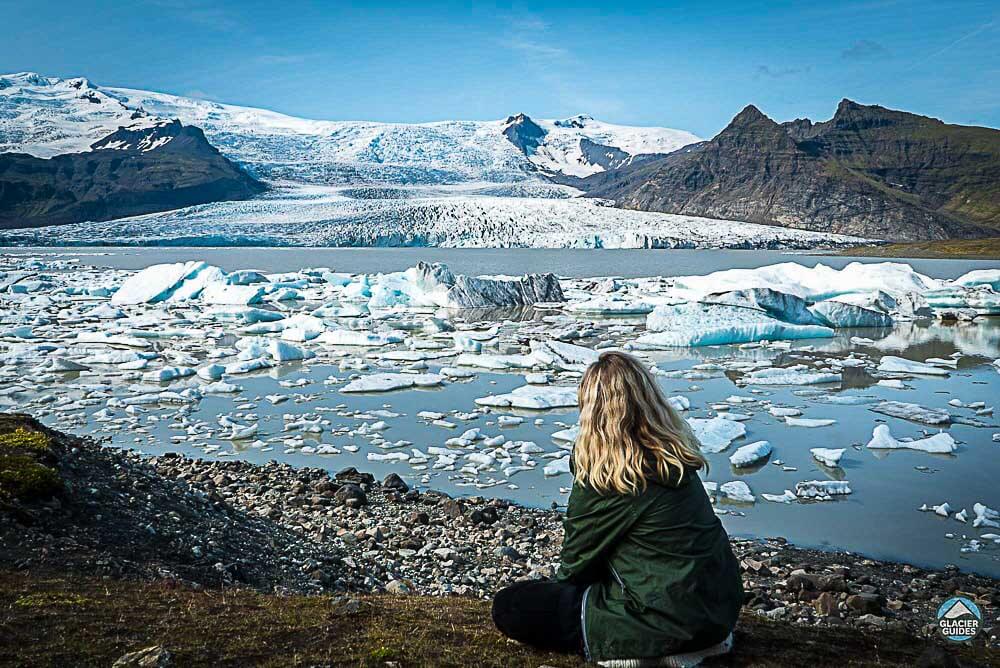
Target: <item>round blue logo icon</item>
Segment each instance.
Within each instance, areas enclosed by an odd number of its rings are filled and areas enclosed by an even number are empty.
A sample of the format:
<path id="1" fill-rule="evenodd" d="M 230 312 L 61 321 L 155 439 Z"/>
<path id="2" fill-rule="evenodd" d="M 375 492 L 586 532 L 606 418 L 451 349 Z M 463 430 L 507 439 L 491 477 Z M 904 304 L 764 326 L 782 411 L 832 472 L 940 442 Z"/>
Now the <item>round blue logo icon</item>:
<path id="1" fill-rule="evenodd" d="M 944 602 L 939 608 L 937 612 L 938 625 L 943 636 L 952 641 L 960 642 L 970 640 L 976 636 L 982 624 L 982 614 L 978 606 L 968 598 L 962 597 L 952 597 Z"/>

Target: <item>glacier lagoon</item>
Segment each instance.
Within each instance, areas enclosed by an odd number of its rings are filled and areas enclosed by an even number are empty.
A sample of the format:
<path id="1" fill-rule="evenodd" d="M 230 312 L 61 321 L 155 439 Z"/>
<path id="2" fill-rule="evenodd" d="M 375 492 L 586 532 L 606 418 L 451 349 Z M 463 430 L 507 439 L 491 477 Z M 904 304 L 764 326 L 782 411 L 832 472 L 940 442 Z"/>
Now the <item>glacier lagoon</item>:
<path id="1" fill-rule="evenodd" d="M 539 355 L 529 341 L 567 341 L 569 357 L 581 348 L 627 346 L 644 332 L 648 316 L 589 313 L 581 305 L 610 294 L 631 304 L 676 289 L 654 281 L 617 286 L 592 276 L 680 276 L 787 261 L 845 267 L 850 258 L 821 258 L 764 252 L 381 249 L 50 249 L 9 249 L 2 257 L 0 340 L 0 406 L 29 410 L 54 427 L 108 437 L 111 443 L 153 454 L 176 451 L 199 457 L 279 461 L 338 470 L 349 465 L 381 475 L 396 471 L 410 483 L 458 494 L 502 497 L 537 506 L 564 503 L 571 478 L 562 472 L 577 411 L 571 407 L 537 411 L 483 406 L 475 400 L 527 387 L 573 387 L 582 360 Z M 746 434 L 712 448 L 707 484 L 745 483 L 756 501 L 746 504 L 716 493 L 716 507 L 728 529 L 736 535 L 782 536 L 797 544 L 835 548 L 936 566 L 951 563 L 993 575 L 1000 574 L 1000 528 L 975 523 L 974 506 L 998 508 L 997 424 L 990 410 L 1000 387 L 1000 321 L 982 315 L 971 322 L 901 318 L 888 328 L 839 328 L 823 338 L 640 351 L 686 416 L 709 426 L 724 419 L 741 425 Z M 344 297 L 322 314 L 325 327 L 402 332 L 401 342 L 358 347 L 315 343 L 307 319 L 358 282 L 346 275 L 403 270 L 420 260 L 446 261 L 457 274 L 512 274 L 548 270 L 573 278 L 562 281 L 569 304 L 466 312 L 409 304 L 378 313 Z M 108 298 L 136 268 L 198 258 L 229 271 L 254 268 L 268 273 L 278 290 L 299 290 L 301 299 L 265 300 L 255 306 L 215 305 L 213 309 L 256 309 L 296 323 L 282 329 L 262 322 L 203 322 L 201 302 L 114 305 Z M 288 345 L 280 359 L 249 373 L 190 374 L 237 359 L 229 352 L 252 350 L 254 337 L 279 338 Z M 377 373 L 430 373 L 442 379 L 431 386 L 371 393 L 342 392 L 347 383 Z M 902 443 L 945 431 L 957 445 L 951 455 L 867 447 L 880 424 Z M 947 280 L 996 263 L 912 261 L 923 276 Z M 928 364 L 948 375 L 879 372 L 879 363 L 897 357 Z M 729 462 L 738 447 L 768 440 L 773 452 L 747 467 Z M 815 448 L 845 449 L 836 467 L 821 464 L 810 451 Z M 335 269 L 321 284 L 304 280 L 303 266 Z M 850 495 L 810 491 L 840 480 L 849 484 Z M 954 512 L 947 516 L 918 510 L 947 502 Z M 931 413 L 948 415 L 944 425 L 922 422 Z M 303 350 L 316 357 L 294 361 L 288 350 Z M 791 384 L 770 384 L 778 367 Z M 449 332 L 438 320 L 453 324 L 463 336 Z M 885 401 L 904 404 L 885 412 Z M 11 283 L 15 271 L 31 274 Z M 966 508 L 966 523 L 953 517 Z"/>

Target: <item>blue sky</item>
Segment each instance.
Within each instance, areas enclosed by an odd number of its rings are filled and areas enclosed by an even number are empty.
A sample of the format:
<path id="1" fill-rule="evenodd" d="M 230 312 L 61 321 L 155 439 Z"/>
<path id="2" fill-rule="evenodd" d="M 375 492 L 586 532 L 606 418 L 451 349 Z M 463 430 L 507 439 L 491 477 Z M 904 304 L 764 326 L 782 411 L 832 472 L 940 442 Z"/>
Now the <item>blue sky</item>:
<path id="1" fill-rule="evenodd" d="M 533 2 L 528 4 L 407 2 L 358 3 L 161 0 L 49 2 L 0 0 L 5 25 L 0 42 L 0 72 L 31 70 L 52 76 L 85 76 L 99 84 L 142 88 L 268 108 L 304 117 L 412 122 L 449 119 L 492 119 L 520 111 L 544 118 L 586 113 L 610 122 L 677 127 L 709 138 L 746 104 L 753 103 L 777 120 L 830 117 L 841 97 L 937 116 L 949 122 L 1000 127 L 1000 5 L 996 2 L 914 2 L 875 0 L 841 3 L 777 2 Z"/>

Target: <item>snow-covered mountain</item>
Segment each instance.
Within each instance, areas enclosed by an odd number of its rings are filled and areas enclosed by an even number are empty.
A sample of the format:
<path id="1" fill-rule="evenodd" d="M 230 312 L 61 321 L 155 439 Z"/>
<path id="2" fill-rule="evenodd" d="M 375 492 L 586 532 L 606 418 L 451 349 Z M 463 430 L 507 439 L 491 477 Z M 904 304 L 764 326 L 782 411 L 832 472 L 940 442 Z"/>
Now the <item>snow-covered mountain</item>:
<path id="1" fill-rule="evenodd" d="M 540 180 L 545 174 L 586 176 L 627 164 L 637 155 L 664 154 L 700 140 L 691 133 L 664 128 L 620 126 L 602 122 L 583 115 L 561 120 L 532 120 L 522 114 L 498 121 L 446 121 L 418 124 L 307 120 L 266 110 L 140 90 L 98 86 L 82 78 L 65 79 L 21 73 L 0 76 L 0 152 L 19 151 L 42 157 L 88 149 L 92 143 L 126 125 L 173 119 L 202 128 L 210 142 L 229 158 L 249 167 L 257 175 L 270 180 L 331 184 L 378 183 L 419 184 Z M 508 128 L 518 119 L 525 119 L 539 130 L 529 150 L 513 142 Z"/>

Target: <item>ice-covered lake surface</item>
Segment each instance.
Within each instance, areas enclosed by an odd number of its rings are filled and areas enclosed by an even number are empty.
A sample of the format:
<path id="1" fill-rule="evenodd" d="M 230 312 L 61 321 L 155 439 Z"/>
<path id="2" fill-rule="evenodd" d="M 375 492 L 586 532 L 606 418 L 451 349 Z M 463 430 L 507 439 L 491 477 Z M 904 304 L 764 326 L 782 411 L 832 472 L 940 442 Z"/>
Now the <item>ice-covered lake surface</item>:
<path id="1" fill-rule="evenodd" d="M 1000 306 L 997 263 L 923 261 L 849 266 L 849 258 L 821 258 L 754 251 L 511 251 L 420 249 L 53 249 L 8 249 L 0 258 L 0 409 L 27 409 L 55 427 L 109 438 L 111 443 L 153 454 L 171 451 L 207 458 L 277 459 L 297 465 L 400 473 L 410 484 L 460 494 L 504 497 L 535 506 L 564 503 L 571 480 L 566 467 L 576 415 L 572 389 L 596 349 L 626 347 L 652 366 L 667 396 L 693 421 L 713 467 L 705 478 L 727 530 L 736 535 L 783 536 L 798 544 L 850 550 L 927 565 L 959 564 L 963 568 L 1000 576 L 1000 444 L 993 406 L 1000 392 Z M 451 274 L 517 274 L 552 270 L 566 278 L 513 283 L 479 282 Z M 429 267 L 398 274 L 421 260 L 447 262 L 451 272 Z M 150 264 L 208 261 L 144 271 Z M 704 274 L 739 267 L 754 271 Z M 490 308 L 451 308 L 473 302 Z"/>

